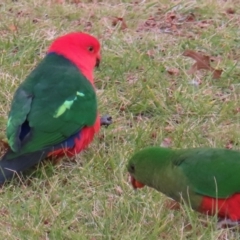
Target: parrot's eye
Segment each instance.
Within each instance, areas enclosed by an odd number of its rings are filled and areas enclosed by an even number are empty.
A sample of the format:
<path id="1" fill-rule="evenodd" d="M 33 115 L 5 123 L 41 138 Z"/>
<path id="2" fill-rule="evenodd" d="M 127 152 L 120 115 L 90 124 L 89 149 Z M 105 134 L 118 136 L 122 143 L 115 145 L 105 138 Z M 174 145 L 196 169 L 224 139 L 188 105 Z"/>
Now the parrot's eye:
<path id="1" fill-rule="evenodd" d="M 94 51 L 94 48 L 91 46 L 89 46 L 88 49 L 91 53 L 92 52 Z"/>
<path id="2" fill-rule="evenodd" d="M 130 169 L 131 173 L 134 173 L 135 171 L 135 166 L 134 165 L 130 165 Z"/>

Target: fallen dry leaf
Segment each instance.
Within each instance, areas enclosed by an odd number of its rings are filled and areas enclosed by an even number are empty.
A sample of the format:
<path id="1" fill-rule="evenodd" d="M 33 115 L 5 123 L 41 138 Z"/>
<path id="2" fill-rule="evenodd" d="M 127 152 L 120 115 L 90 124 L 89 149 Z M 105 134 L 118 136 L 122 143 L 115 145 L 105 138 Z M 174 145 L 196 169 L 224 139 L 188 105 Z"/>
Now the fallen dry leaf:
<path id="1" fill-rule="evenodd" d="M 236 11 L 232 8 L 227 8 L 226 11 L 227 14 L 234 14 L 235 12 Z"/>
<path id="2" fill-rule="evenodd" d="M 16 32 L 17 30 L 17 26 L 14 24 L 11 25 L 7 28 L 12 32 Z"/>
<path id="3" fill-rule="evenodd" d="M 151 134 L 151 138 L 154 139 L 158 138 L 157 137 L 157 133 L 156 132 L 152 132 Z"/>
<path id="4" fill-rule="evenodd" d="M 172 139 L 168 137 L 168 138 L 163 139 L 163 140 L 160 146 L 163 147 L 167 148 L 170 147 L 171 147 L 172 143 Z"/>
<path id="5" fill-rule="evenodd" d="M 189 13 L 191 14 L 187 15 L 184 21 L 188 22 L 192 22 L 196 20 L 196 18 L 194 14 L 193 13 Z"/>
<path id="6" fill-rule="evenodd" d="M 184 226 L 184 231 L 191 231 L 193 228 L 191 224 L 189 222 L 188 224 Z"/>
<path id="7" fill-rule="evenodd" d="M 125 30 L 127 27 L 127 25 L 125 21 L 122 17 L 114 17 L 112 21 L 112 26 L 115 26 L 120 23 L 120 26 L 121 30 Z"/>
<path id="8" fill-rule="evenodd" d="M 213 76 L 214 79 L 219 79 L 221 76 L 223 70 L 218 69 L 220 70 L 214 69 Z"/>
<path id="9" fill-rule="evenodd" d="M 147 53 L 147 56 L 151 57 L 149 58 L 154 58 L 155 54 L 155 52 L 152 48 L 151 50 L 147 50 L 146 55 Z"/>
<path id="10" fill-rule="evenodd" d="M 206 20 L 203 20 L 197 23 L 197 25 L 198 27 L 203 28 L 207 28 L 210 24 L 212 22 L 210 22 Z"/>
<path id="11" fill-rule="evenodd" d="M 167 22 L 171 22 L 176 19 L 177 19 L 176 13 L 172 12 L 168 13 L 166 15 L 166 20 Z"/>
<path id="12" fill-rule="evenodd" d="M 183 56 L 189 57 L 195 60 L 196 61 L 188 71 L 189 74 L 194 74 L 197 70 L 201 70 L 202 69 L 210 71 L 213 73 L 213 78 L 215 79 L 219 79 L 221 76 L 222 72 L 223 71 L 219 69 L 215 69 L 210 65 L 211 59 L 211 57 L 206 55 L 201 54 L 203 53 L 192 51 L 194 50 L 185 50 L 185 53 L 184 51 Z"/>
<path id="13" fill-rule="evenodd" d="M 180 72 L 178 68 L 171 68 L 167 69 L 167 71 L 170 75 L 177 76 L 178 76 Z"/>

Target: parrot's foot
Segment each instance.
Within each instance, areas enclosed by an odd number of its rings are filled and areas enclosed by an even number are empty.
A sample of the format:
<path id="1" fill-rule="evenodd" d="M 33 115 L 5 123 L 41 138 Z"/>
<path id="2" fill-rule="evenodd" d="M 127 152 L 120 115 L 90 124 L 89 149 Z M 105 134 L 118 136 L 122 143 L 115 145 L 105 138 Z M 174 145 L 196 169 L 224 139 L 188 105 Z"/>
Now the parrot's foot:
<path id="1" fill-rule="evenodd" d="M 100 120 L 100 125 L 102 126 L 106 126 L 107 127 L 112 124 L 112 117 L 110 115 L 106 114 L 107 115 L 103 115 Z"/>
<path id="2" fill-rule="evenodd" d="M 228 228 L 234 227 L 239 225 L 240 227 L 240 222 L 238 221 L 233 221 L 229 219 L 220 219 L 222 220 L 218 221 L 217 225 L 217 229 Z"/>

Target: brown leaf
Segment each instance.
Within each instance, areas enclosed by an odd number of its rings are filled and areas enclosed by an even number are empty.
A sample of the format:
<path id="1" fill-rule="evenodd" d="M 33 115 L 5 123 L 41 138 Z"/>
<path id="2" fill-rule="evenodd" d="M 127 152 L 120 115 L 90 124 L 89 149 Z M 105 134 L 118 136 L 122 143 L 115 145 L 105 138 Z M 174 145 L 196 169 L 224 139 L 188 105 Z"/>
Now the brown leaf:
<path id="1" fill-rule="evenodd" d="M 163 147 L 167 148 L 170 147 L 171 147 L 172 143 L 172 139 L 168 137 L 168 138 L 163 139 L 163 140 L 160 146 Z"/>
<path id="2" fill-rule="evenodd" d="M 167 72 L 171 75 L 178 76 L 180 72 L 178 68 L 170 68 L 166 70 L 168 71 Z"/>
<path id="3" fill-rule="evenodd" d="M 234 14 L 235 12 L 236 11 L 232 8 L 227 8 L 226 11 L 227 14 Z"/>
<path id="4" fill-rule="evenodd" d="M 50 220 L 49 219 L 45 219 L 44 221 L 43 219 L 43 224 L 45 225 L 49 225 L 50 224 Z"/>
<path id="5" fill-rule="evenodd" d="M 203 55 L 200 53 L 196 52 L 192 50 L 185 50 L 185 53 L 184 51 L 183 56 L 191 57 L 192 58 L 196 61 L 195 65 L 196 65 L 197 70 L 203 69 L 207 69 L 207 70 L 211 69 L 211 67 L 209 63 L 210 61 L 210 57 L 208 56 Z"/>
<path id="6" fill-rule="evenodd" d="M 7 28 L 12 32 L 16 32 L 17 30 L 17 26 L 14 24 L 11 25 Z"/>
<path id="7" fill-rule="evenodd" d="M 213 72 L 213 78 L 215 79 L 219 79 L 221 76 L 223 70 L 218 69 L 220 70 L 214 69 Z"/>
<path id="8" fill-rule="evenodd" d="M 211 24 L 206 20 L 204 20 L 199 22 L 198 21 L 197 26 L 201 28 L 205 28 L 209 26 Z"/>
<path id="9" fill-rule="evenodd" d="M 157 137 L 157 133 L 156 132 L 152 132 L 151 134 L 151 138 L 154 139 L 158 138 Z"/>
<path id="10" fill-rule="evenodd" d="M 193 228 L 191 224 L 189 222 L 188 224 L 184 226 L 184 231 L 191 231 Z"/>
<path id="11" fill-rule="evenodd" d="M 38 23 L 39 21 L 39 19 L 35 18 L 31 21 L 34 23 Z"/>
<path id="12" fill-rule="evenodd" d="M 188 22 L 192 22 L 196 20 L 196 18 L 194 14 L 193 13 L 189 13 L 191 14 L 187 15 L 185 21 Z"/>
<path id="13" fill-rule="evenodd" d="M 177 19 L 177 17 L 175 13 L 169 12 L 171 13 L 167 13 L 166 17 L 166 21 L 168 22 L 172 22 L 173 20 Z"/>
<path id="14" fill-rule="evenodd" d="M 147 50 L 146 55 L 147 53 L 147 56 L 151 57 L 149 58 L 154 58 L 155 54 L 154 50 L 152 48 L 151 50 Z"/>
<path id="15" fill-rule="evenodd" d="M 216 79 L 220 78 L 222 73 L 222 70 L 218 70 L 213 68 L 210 64 L 211 60 L 211 57 L 206 55 L 201 54 L 203 53 L 192 51 L 194 50 L 185 50 L 185 53 L 184 51 L 183 56 L 189 57 L 194 59 L 196 61 L 189 70 L 188 72 L 189 74 L 193 74 L 198 70 L 204 69 L 212 72 L 213 74 L 213 78 Z"/>
<path id="16" fill-rule="evenodd" d="M 119 109 L 121 111 L 125 111 L 126 108 L 125 105 L 121 105 Z"/>
<path id="17" fill-rule="evenodd" d="M 117 26 L 115 25 L 120 24 L 121 28 L 121 30 L 125 30 L 127 27 L 127 25 L 124 19 L 119 17 L 114 17 L 112 21 L 112 26 Z"/>

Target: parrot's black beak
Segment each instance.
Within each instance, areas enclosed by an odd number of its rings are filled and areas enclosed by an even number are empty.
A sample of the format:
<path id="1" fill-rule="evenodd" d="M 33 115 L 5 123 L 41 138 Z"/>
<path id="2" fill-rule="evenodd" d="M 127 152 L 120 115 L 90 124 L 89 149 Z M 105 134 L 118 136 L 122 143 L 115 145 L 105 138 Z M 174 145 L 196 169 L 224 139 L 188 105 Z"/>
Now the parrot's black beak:
<path id="1" fill-rule="evenodd" d="M 100 58 L 97 58 L 96 61 L 95 67 L 99 67 L 100 65 L 100 60 L 101 62 Z"/>
<path id="2" fill-rule="evenodd" d="M 96 60 L 96 62 L 95 67 L 99 67 L 101 61 L 101 57 L 100 54 L 98 54 Z"/>

